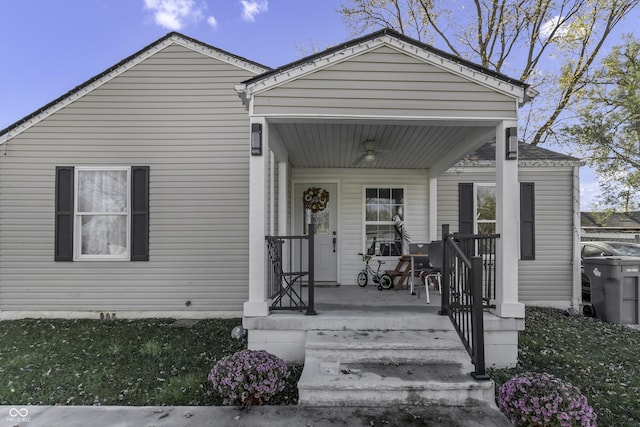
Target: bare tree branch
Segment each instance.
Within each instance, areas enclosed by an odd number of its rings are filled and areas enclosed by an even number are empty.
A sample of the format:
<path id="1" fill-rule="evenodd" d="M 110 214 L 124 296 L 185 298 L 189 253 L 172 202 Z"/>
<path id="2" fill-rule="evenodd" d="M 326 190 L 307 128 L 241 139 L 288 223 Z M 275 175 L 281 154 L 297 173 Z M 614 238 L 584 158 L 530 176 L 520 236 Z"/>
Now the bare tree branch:
<path id="1" fill-rule="evenodd" d="M 379 26 L 387 26 L 419 39 L 433 39 L 436 46 L 442 45 L 456 55 L 476 62 L 495 71 L 519 76 L 520 80 L 533 84 L 542 94 L 536 105 L 550 102 L 549 108 L 542 111 L 532 108 L 527 109 L 528 117 L 522 117 L 525 138 L 534 145 L 557 137 L 554 130 L 569 107 L 581 97 L 590 68 L 600 53 L 602 46 L 618 23 L 639 5 L 640 0 L 459 0 L 454 3 L 436 2 L 432 0 L 345 0 L 351 7 L 343 6 L 341 12 L 345 20 L 352 28 L 369 29 Z M 551 84 L 545 73 L 555 74 L 555 83 Z M 547 59 L 550 55 L 558 59 L 550 63 Z M 549 65 L 556 68 L 546 70 Z"/>

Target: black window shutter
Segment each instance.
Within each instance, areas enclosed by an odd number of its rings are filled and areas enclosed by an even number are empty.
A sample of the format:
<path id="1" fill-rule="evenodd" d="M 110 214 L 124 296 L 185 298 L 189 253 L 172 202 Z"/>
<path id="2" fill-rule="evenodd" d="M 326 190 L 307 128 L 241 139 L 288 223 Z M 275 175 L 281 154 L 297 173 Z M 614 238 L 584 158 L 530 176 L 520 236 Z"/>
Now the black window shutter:
<path id="1" fill-rule="evenodd" d="M 535 260 L 535 198 L 534 183 L 530 182 L 524 182 L 520 184 L 520 256 L 522 260 Z"/>
<path id="2" fill-rule="evenodd" d="M 67 166 L 63 167 L 56 167 L 55 198 L 55 246 L 54 261 L 73 261 L 73 222 L 74 200 L 74 167 Z"/>
<path id="3" fill-rule="evenodd" d="M 474 226 L 474 211 L 473 188 L 473 183 L 459 183 L 459 234 L 473 234 Z"/>
<path id="4" fill-rule="evenodd" d="M 130 261 L 149 261 L 149 166 L 132 166 L 131 171 L 132 207 L 131 208 L 131 242 Z"/>

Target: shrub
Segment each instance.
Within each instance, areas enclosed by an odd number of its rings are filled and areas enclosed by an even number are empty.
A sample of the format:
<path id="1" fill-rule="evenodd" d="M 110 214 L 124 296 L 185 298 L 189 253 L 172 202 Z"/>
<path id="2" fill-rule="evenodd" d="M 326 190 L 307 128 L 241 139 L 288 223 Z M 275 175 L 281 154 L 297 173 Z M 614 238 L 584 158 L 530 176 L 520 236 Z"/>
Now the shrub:
<path id="1" fill-rule="evenodd" d="M 500 409 L 515 426 L 536 426 L 540 425 L 568 427 L 581 426 L 587 427 L 596 426 L 596 415 L 588 404 L 587 399 L 575 386 L 550 374 L 524 373 L 509 380 L 499 389 L 498 404 Z"/>
<path id="2" fill-rule="evenodd" d="M 280 358 L 265 351 L 243 350 L 219 360 L 214 366 L 208 378 L 211 382 L 214 390 L 223 398 L 223 405 L 239 405 L 243 406 L 258 405 L 268 401 L 275 395 L 285 388 L 288 371 L 286 364 Z"/>

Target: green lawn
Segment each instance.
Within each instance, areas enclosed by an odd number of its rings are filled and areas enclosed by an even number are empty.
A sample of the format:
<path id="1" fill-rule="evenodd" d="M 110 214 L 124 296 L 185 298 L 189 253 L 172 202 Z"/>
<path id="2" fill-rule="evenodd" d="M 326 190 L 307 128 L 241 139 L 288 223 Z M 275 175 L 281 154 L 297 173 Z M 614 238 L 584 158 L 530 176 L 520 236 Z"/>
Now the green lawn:
<path id="1" fill-rule="evenodd" d="M 521 332 L 519 338 L 519 361 L 516 369 L 506 370 L 492 370 L 489 375 L 497 382 L 496 388 L 520 372 L 547 372 L 570 382 L 580 389 L 596 412 L 599 426 L 640 426 L 640 332 L 624 326 L 605 323 L 597 319 L 581 317 L 575 318 L 568 316 L 561 310 L 538 308 L 526 308 L 525 331 Z"/>
<path id="2" fill-rule="evenodd" d="M 230 330 L 240 323 L 240 319 L 225 319 L 203 320 L 190 327 L 175 327 L 171 319 L 148 319 L 144 320 L 21 320 L 0 322 L 0 405 L 40 405 L 218 405 L 222 400 L 211 394 L 207 376 L 216 361 L 245 347 L 246 342 L 230 339 Z M 526 330 L 520 334 L 520 361 L 516 369 L 489 371 L 498 386 L 519 372 L 549 372 L 579 387 L 596 411 L 600 426 L 640 426 L 640 331 L 583 317 L 574 318 L 557 309 L 526 308 Z M 288 387 L 271 403 L 276 404 L 295 404 L 297 400 L 296 383 L 301 371 L 301 366 L 291 366 L 291 376 Z"/>
<path id="3" fill-rule="evenodd" d="M 203 320 L 190 327 L 175 327 L 171 319 L 120 320 L 110 321 L 88 320 L 34 320 L 0 321 L 0 404 L 67 405 L 203 405 L 220 404 L 221 400 L 210 393 L 211 388 L 206 378 L 216 361 L 246 347 L 246 341 L 231 340 L 230 330 L 241 323 L 239 319 L 225 319 Z M 301 369 L 292 366 L 293 386 L 288 387 L 275 403 L 295 403 L 297 396 L 296 382 Z"/>

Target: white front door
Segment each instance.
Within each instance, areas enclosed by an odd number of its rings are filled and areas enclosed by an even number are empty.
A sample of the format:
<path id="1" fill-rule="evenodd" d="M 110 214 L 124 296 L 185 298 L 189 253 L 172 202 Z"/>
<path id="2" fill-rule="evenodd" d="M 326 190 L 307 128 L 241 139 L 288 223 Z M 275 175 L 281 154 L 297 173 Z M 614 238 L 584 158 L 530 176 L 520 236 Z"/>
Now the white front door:
<path id="1" fill-rule="evenodd" d="M 314 221 L 316 229 L 314 252 L 315 282 L 337 282 L 337 252 L 338 248 L 337 221 L 337 185 L 329 183 L 299 183 L 295 185 L 294 201 L 295 229 L 296 233 L 307 234 L 308 226 L 308 221 Z"/>

